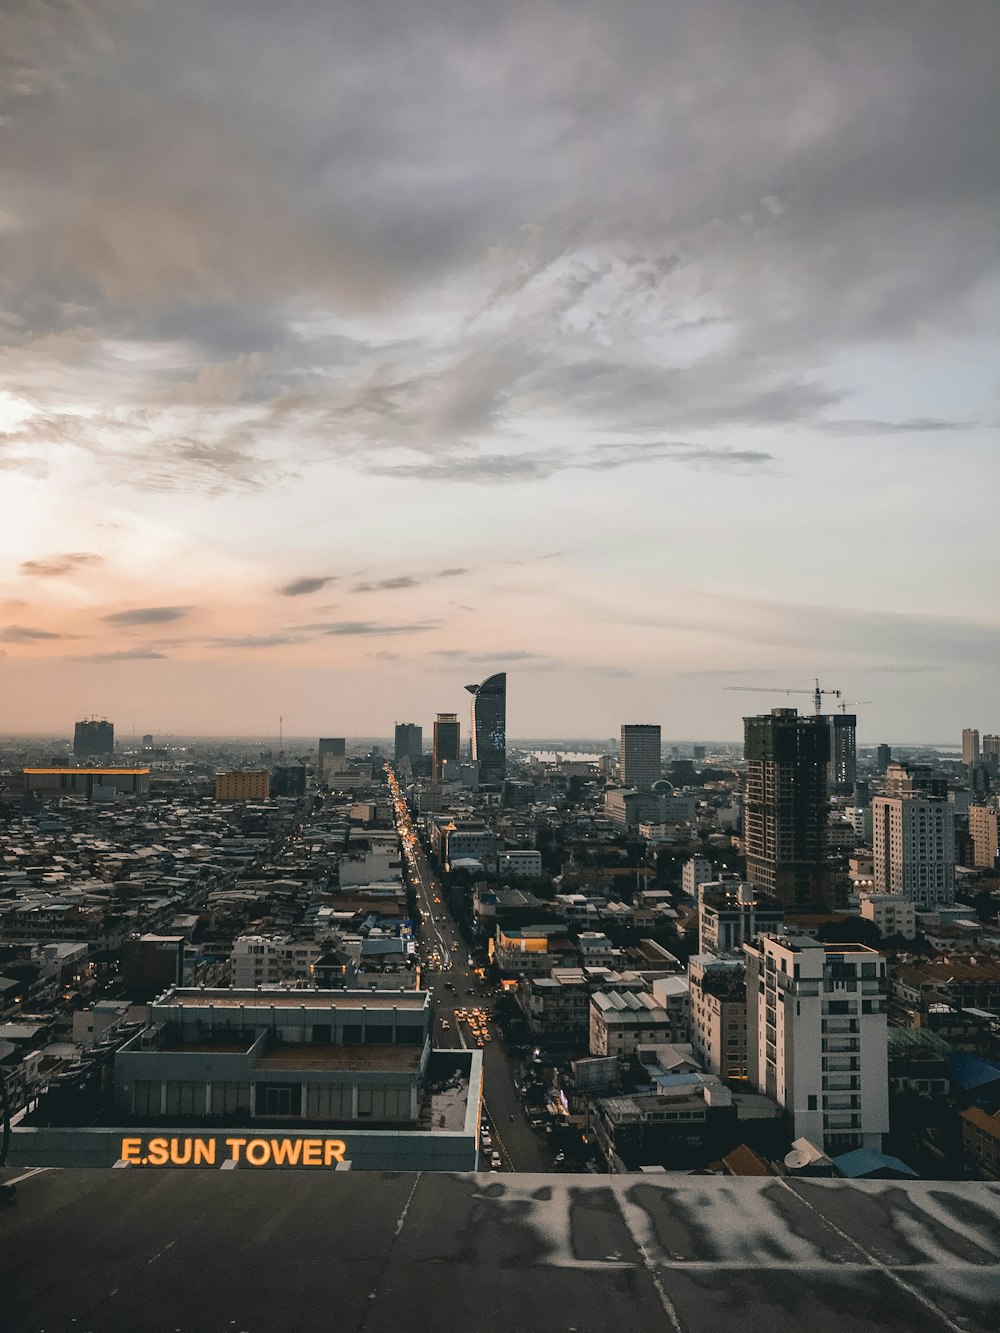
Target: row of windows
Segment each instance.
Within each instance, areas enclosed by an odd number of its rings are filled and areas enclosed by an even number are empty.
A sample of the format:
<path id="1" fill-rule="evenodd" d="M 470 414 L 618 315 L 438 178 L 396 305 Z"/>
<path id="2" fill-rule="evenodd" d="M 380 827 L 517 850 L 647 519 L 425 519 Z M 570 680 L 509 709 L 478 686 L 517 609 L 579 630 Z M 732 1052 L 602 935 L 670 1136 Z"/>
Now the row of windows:
<path id="1" fill-rule="evenodd" d="M 138 1116 L 194 1117 L 232 1115 L 249 1112 L 251 1107 L 251 1085 L 247 1083 L 214 1083 L 210 1086 L 201 1081 L 159 1081 L 137 1080 L 134 1086 L 134 1113 Z M 327 1120 L 348 1119 L 354 1114 L 352 1085 L 307 1085 L 303 1112 L 303 1084 L 258 1083 L 254 1087 L 253 1105 L 255 1114 Z M 357 1090 L 357 1116 L 379 1120 L 409 1119 L 411 1113 L 411 1087 L 407 1084 L 394 1085 L 358 1085 Z"/>

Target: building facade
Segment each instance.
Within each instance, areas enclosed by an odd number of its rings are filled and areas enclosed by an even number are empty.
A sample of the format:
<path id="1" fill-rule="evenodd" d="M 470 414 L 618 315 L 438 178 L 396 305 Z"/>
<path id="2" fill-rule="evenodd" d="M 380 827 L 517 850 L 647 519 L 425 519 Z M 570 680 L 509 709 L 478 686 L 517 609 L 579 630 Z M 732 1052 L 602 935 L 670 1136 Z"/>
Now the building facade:
<path id="1" fill-rule="evenodd" d="M 32 792 L 79 796 L 91 801 L 112 800 L 125 795 L 148 795 L 150 783 L 150 771 L 149 767 L 133 768 L 94 768 L 32 767 L 23 769 L 25 789 Z"/>
<path id="2" fill-rule="evenodd" d="M 239 800 L 264 800 L 270 798 L 271 778 L 268 769 L 260 770 L 234 770 L 216 773 L 215 784 L 215 799 L 220 801 Z"/>
<path id="3" fill-rule="evenodd" d="M 471 711 L 471 739 L 473 760 L 479 764 L 480 783 L 494 786 L 504 780 L 506 769 L 506 673 L 500 672 L 490 676 L 481 683 L 465 686 L 473 696 Z"/>
<path id="4" fill-rule="evenodd" d="M 622 724 L 620 740 L 620 780 L 622 787 L 648 791 L 661 775 L 661 726 L 652 724 Z"/>
<path id="5" fill-rule="evenodd" d="M 89 719 L 75 722 L 73 752 L 75 757 L 84 759 L 111 756 L 114 751 L 114 725 L 105 719 Z"/>
<path id="6" fill-rule="evenodd" d="M 828 766 L 828 784 L 831 792 L 842 795 L 853 793 L 857 778 L 856 747 L 856 716 L 845 712 L 831 714 L 828 718 L 830 734 L 830 756 Z"/>
<path id="7" fill-rule="evenodd" d="M 394 737 L 394 762 L 398 764 L 405 758 L 413 759 L 422 756 L 422 726 L 411 723 L 396 723 Z"/>
<path id="8" fill-rule="evenodd" d="M 784 920 L 784 907 L 778 900 L 757 892 L 751 884 L 737 881 L 722 881 L 702 884 L 699 889 L 699 953 L 719 956 L 742 953 L 742 946 L 760 933 L 781 933 Z"/>
<path id="9" fill-rule="evenodd" d="M 965 728 L 962 733 L 962 762 L 967 765 L 973 765 L 979 762 L 980 754 L 980 734 L 977 728 Z"/>
<path id="10" fill-rule="evenodd" d="M 442 767 L 445 762 L 451 762 L 457 766 L 460 760 L 460 723 L 456 713 L 439 713 L 436 717 L 433 730 L 433 776 L 435 780 L 440 780 L 442 773 Z"/>
<path id="11" fill-rule="evenodd" d="M 691 1044 L 702 1068 L 723 1078 L 745 1078 L 747 1073 L 747 1012 L 746 967 L 742 957 L 723 959 L 704 953 L 689 958 L 688 973 L 691 1014 Z"/>
<path id="12" fill-rule="evenodd" d="M 823 945 L 808 937 L 763 937 L 744 947 L 747 963 L 747 1075 L 754 1088 L 777 1101 L 791 1118 L 792 1138 L 804 1138 L 831 1155 L 860 1147 L 881 1150 L 883 1135 L 888 1132 L 888 1063 L 885 958 L 861 944 Z"/>
<path id="13" fill-rule="evenodd" d="M 745 756 L 748 762 L 744 814 L 744 844 L 748 880 L 764 892 L 780 900 L 788 908 L 803 911 L 826 909 L 829 899 L 827 772 L 830 755 L 830 729 L 825 716 L 799 716 L 797 709 L 774 709 L 770 714 L 745 718 Z"/>
<path id="14" fill-rule="evenodd" d="M 900 894 L 922 910 L 953 902 L 955 887 L 955 837 L 953 808 L 945 798 L 928 794 L 918 789 L 905 791 L 897 785 L 900 795 L 874 797 L 872 805 L 874 886 L 876 893 Z"/>
<path id="15" fill-rule="evenodd" d="M 974 805 L 969 807 L 969 831 L 973 846 L 973 864 L 978 868 L 995 869 L 1000 851 L 1000 813 L 995 806 Z"/>

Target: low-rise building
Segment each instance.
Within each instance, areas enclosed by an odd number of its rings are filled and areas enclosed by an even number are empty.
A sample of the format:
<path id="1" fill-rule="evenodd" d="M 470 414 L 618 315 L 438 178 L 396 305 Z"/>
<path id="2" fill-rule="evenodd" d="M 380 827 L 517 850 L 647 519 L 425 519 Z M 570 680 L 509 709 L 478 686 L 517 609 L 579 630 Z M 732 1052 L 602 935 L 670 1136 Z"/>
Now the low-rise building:
<path id="1" fill-rule="evenodd" d="M 896 935 L 906 939 L 915 939 L 917 922 L 917 909 L 915 904 L 909 899 L 900 894 L 867 892 L 861 894 L 859 900 L 861 917 L 874 923 L 884 938 Z"/>
<path id="2" fill-rule="evenodd" d="M 688 971 L 691 1012 L 691 1042 L 702 1068 L 723 1078 L 745 1078 L 747 1071 L 747 1031 L 745 965 L 742 958 L 721 959 L 709 954 L 699 954 L 689 958 Z"/>
<path id="3" fill-rule="evenodd" d="M 591 1055 L 627 1058 L 635 1054 L 640 1046 L 670 1043 L 687 1039 L 686 1025 L 678 1023 L 676 1014 L 670 1012 L 648 992 L 597 991 L 592 995 L 590 1003 L 590 1035 L 589 1050 Z"/>
<path id="4" fill-rule="evenodd" d="M 233 770 L 217 773 L 215 779 L 215 800 L 222 801 L 267 800 L 270 794 L 270 773 L 266 768 L 257 770 Z"/>

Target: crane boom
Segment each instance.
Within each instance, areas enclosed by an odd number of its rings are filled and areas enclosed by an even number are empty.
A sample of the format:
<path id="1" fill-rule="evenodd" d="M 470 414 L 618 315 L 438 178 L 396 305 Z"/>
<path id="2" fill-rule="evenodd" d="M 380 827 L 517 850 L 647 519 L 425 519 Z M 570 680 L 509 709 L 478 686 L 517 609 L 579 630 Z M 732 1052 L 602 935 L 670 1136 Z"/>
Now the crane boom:
<path id="1" fill-rule="evenodd" d="M 816 716 L 820 715 L 822 711 L 822 697 L 827 694 L 840 699 L 843 692 L 839 689 L 822 689 L 816 677 L 814 687 L 810 689 L 797 687 L 765 687 L 735 686 L 723 687 L 727 691 L 781 693 L 788 695 L 793 694 L 809 694 L 813 696 Z"/>

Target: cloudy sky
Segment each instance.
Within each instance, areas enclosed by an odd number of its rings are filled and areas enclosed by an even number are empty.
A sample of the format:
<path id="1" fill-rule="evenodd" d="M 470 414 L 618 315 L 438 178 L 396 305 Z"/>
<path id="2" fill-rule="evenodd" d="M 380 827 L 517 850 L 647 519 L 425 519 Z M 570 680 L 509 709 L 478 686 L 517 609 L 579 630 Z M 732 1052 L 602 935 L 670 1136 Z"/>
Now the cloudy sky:
<path id="1" fill-rule="evenodd" d="M 723 693 L 724 684 L 807 686 L 814 675 L 862 704 L 859 740 L 952 740 L 964 724 L 1000 732 L 1000 482 L 997 258 L 1000 12 L 994 0 L 364 0 L 4 0 L 0 10 L 0 672 L 4 730 L 66 732 L 75 717 L 104 712 L 124 730 L 272 733 L 369 733 L 464 706 L 464 683 L 507 668 L 512 735 L 611 735 L 622 720 L 660 721 L 671 740 L 738 737 L 741 713 L 789 700 Z"/>

